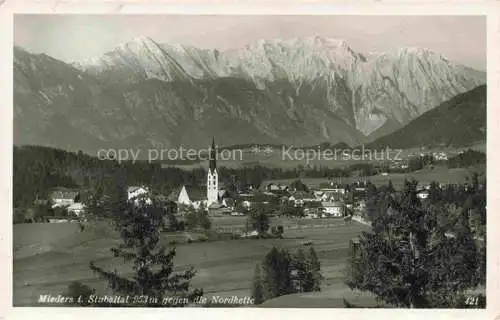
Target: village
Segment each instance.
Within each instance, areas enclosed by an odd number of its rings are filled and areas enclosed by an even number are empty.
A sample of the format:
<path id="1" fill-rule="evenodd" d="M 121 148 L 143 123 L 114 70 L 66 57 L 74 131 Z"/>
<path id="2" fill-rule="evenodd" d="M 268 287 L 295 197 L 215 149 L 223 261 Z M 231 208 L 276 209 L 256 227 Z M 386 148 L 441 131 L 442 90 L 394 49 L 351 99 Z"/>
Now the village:
<path id="1" fill-rule="evenodd" d="M 188 209 L 201 210 L 207 213 L 208 217 L 215 219 L 227 217 L 246 217 L 254 207 L 266 208 L 267 215 L 298 219 L 353 219 L 362 223 L 366 213 L 366 192 L 370 181 L 365 177 L 360 177 L 354 181 L 343 181 L 343 177 L 334 177 L 326 178 L 315 187 L 305 185 L 298 177 L 287 182 L 267 180 L 258 185 L 220 182 L 217 166 L 216 142 L 212 139 L 206 183 L 202 185 L 178 185 L 165 195 L 147 185 L 137 185 L 127 186 L 126 191 L 128 201 L 139 203 L 139 199 L 145 200 L 145 204 L 151 204 L 153 196 L 174 211 L 176 218 L 182 221 Z M 28 209 L 23 222 L 42 222 L 57 223 L 87 221 L 86 204 L 89 197 L 88 189 L 55 187 L 47 199 L 36 199 L 33 207 L 50 206 L 51 212 L 45 216 L 39 217 L 34 209 Z M 417 163 L 425 165 L 447 160 L 447 154 L 443 152 L 432 152 L 421 149 L 419 153 L 410 153 L 403 159 L 396 159 L 376 166 L 378 175 L 387 177 L 390 173 L 409 169 L 413 159 L 418 159 Z M 430 183 L 420 183 L 417 187 L 417 196 L 421 199 L 426 199 L 429 195 Z"/>

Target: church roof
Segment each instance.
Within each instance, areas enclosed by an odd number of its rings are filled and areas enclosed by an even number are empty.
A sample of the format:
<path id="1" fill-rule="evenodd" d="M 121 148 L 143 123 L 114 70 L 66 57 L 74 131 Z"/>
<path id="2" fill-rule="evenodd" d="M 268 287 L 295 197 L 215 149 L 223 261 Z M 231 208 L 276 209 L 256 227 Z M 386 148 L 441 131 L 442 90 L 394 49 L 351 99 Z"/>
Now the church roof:
<path id="1" fill-rule="evenodd" d="M 213 172 L 216 168 L 216 157 L 217 155 L 215 147 L 215 142 L 213 137 L 212 142 L 212 143 L 209 154 L 209 170 Z"/>
<path id="2" fill-rule="evenodd" d="M 193 201 L 206 200 L 207 196 L 207 192 L 206 187 L 200 186 L 178 186 L 180 187 L 176 187 L 169 195 L 167 199 L 173 201 L 177 201 L 181 192 L 183 187 L 185 187 L 187 193 L 190 201 Z"/>

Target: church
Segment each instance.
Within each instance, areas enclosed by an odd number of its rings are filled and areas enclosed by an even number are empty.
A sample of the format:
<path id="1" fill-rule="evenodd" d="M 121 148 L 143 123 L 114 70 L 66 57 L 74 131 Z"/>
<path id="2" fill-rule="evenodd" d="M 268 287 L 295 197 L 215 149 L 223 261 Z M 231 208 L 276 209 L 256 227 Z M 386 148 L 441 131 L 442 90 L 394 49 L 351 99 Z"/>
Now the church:
<path id="1" fill-rule="evenodd" d="M 192 206 L 197 209 L 202 206 L 206 208 L 215 207 L 220 207 L 224 204 L 220 201 L 224 196 L 226 192 L 219 187 L 219 180 L 216 163 L 217 153 L 215 146 L 215 140 L 213 137 L 212 143 L 208 151 L 208 170 L 207 174 L 206 185 L 202 187 L 200 186 L 182 186 L 173 191 L 168 197 L 172 201 L 176 202 L 178 204 Z"/>
<path id="2" fill-rule="evenodd" d="M 209 166 L 207 176 L 207 207 L 210 207 L 213 203 L 218 203 L 219 189 L 218 178 L 218 174 L 216 166 L 216 160 L 217 154 L 215 148 L 215 142 L 213 137 L 211 147 L 209 151 Z"/>

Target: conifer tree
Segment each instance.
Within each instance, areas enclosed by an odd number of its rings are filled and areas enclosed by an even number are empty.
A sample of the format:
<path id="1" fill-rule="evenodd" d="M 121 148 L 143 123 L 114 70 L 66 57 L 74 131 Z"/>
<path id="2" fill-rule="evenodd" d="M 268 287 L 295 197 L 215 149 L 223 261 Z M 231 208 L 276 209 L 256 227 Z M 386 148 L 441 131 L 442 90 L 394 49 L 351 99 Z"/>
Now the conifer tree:
<path id="1" fill-rule="evenodd" d="M 144 295 L 153 298 L 147 302 L 147 306 L 171 306 L 163 303 L 162 299 L 167 296 L 172 297 L 185 298 L 190 301 L 202 295 L 202 291 L 198 289 L 191 290 L 190 281 L 195 275 L 194 267 L 190 267 L 183 271 L 174 273 L 174 260 L 176 253 L 175 247 L 166 252 L 166 246 L 160 246 L 159 242 L 165 209 L 154 205 L 147 205 L 143 199 L 137 204 L 126 202 L 119 205 L 123 210 L 120 214 L 114 216 L 115 226 L 120 233 L 122 243 L 111 249 L 115 257 L 123 258 L 125 262 L 132 263 L 134 274 L 130 277 L 121 275 L 116 271 L 107 271 L 91 262 L 90 268 L 107 281 L 110 287 L 115 293 L 134 296 Z"/>
<path id="2" fill-rule="evenodd" d="M 261 268 L 258 263 L 255 268 L 254 278 L 253 280 L 252 287 L 252 291 L 251 295 L 254 300 L 254 304 L 257 305 L 261 304 L 265 301 L 264 296 L 264 290 L 261 275 Z"/>
<path id="3" fill-rule="evenodd" d="M 311 290 L 307 290 L 307 282 L 306 284 L 308 273 L 308 264 L 306 260 L 306 257 L 302 249 L 303 248 L 299 248 L 296 253 L 293 260 L 293 270 L 295 270 L 295 274 L 296 286 L 298 292 L 306 292 Z"/>
<path id="4" fill-rule="evenodd" d="M 323 277 L 321 273 L 321 265 L 318 257 L 313 247 L 311 247 L 309 253 L 309 272 L 311 275 L 312 283 L 310 292 L 311 291 L 320 291 L 321 289 L 320 287 Z"/>
<path id="5" fill-rule="evenodd" d="M 279 296 L 295 292 L 295 289 L 293 285 L 291 273 L 292 269 L 292 260 L 289 253 L 285 249 L 279 250 L 273 247 L 266 256 L 263 263 L 263 275 L 264 295 L 267 300 Z"/>

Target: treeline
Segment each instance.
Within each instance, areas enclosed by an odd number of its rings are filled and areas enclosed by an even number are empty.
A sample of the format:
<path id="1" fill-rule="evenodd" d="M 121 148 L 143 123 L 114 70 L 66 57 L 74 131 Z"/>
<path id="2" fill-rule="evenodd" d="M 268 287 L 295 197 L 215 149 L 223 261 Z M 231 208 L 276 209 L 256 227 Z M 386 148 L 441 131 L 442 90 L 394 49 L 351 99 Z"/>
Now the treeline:
<path id="1" fill-rule="evenodd" d="M 299 292 L 306 292 L 321 291 L 320 287 L 322 279 L 320 262 L 316 253 L 312 246 L 306 254 L 301 247 L 293 254 L 285 249 L 278 250 L 275 246 L 266 255 L 261 265 L 257 264 L 255 270 L 251 293 L 256 305 L 260 304 L 267 300 L 284 295 Z"/>
<path id="2" fill-rule="evenodd" d="M 484 236 L 486 232 L 486 178 L 476 173 L 472 173 L 471 178 L 467 177 L 463 184 L 450 184 L 441 186 L 436 182 L 432 182 L 427 189 L 428 197 L 424 199 L 417 199 L 418 203 L 427 208 L 428 207 L 440 212 L 439 217 L 439 222 L 443 228 L 447 231 L 453 232 L 462 215 L 467 216 L 467 220 L 470 227 L 474 234 L 480 237 Z M 375 221 L 380 214 L 385 215 L 387 203 L 385 199 L 389 196 L 399 201 L 405 192 L 397 193 L 393 187 L 390 180 L 388 185 L 377 187 L 371 183 L 367 183 L 366 200 L 366 210 L 363 217 L 369 221 Z M 423 190 L 417 190 L 418 182 L 414 181 L 405 181 L 405 186 L 411 185 L 415 189 L 414 193 Z"/>
<path id="3" fill-rule="evenodd" d="M 206 173 L 205 167 L 196 168 L 189 171 L 174 167 L 166 167 L 159 163 L 150 163 L 146 161 L 128 162 L 119 163 L 111 160 L 100 160 L 80 152 L 76 153 L 46 147 L 32 146 L 14 147 L 13 156 L 13 207 L 18 208 L 32 207 L 34 199 L 47 199 L 54 187 L 83 188 L 89 188 L 107 178 L 121 175 L 127 185 L 149 185 L 160 193 L 167 194 L 174 188 L 183 185 L 205 185 Z M 360 176 L 371 176 L 379 173 L 384 170 L 381 166 L 368 163 L 355 163 L 349 166 L 341 168 L 329 168 L 325 166 L 299 166 L 287 169 L 279 168 L 271 168 L 257 165 L 252 167 L 229 168 L 223 167 L 218 168 L 220 181 L 242 191 L 249 186 L 259 187 L 263 181 L 281 179 L 293 179 L 298 177 L 325 178 L 347 177 L 356 174 Z M 482 161 L 484 154 L 470 150 L 450 160 L 450 166 L 465 166 Z M 425 158 L 410 161 L 409 169 L 404 169 L 409 172 L 422 168 L 430 160 Z"/>
<path id="4" fill-rule="evenodd" d="M 448 160 L 448 165 L 450 168 L 467 167 L 477 165 L 486 164 L 486 154 L 482 152 L 469 149 L 464 152 L 453 157 Z"/>

